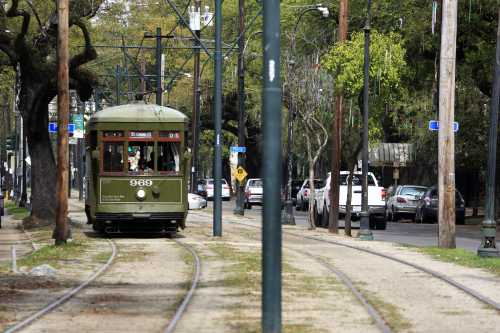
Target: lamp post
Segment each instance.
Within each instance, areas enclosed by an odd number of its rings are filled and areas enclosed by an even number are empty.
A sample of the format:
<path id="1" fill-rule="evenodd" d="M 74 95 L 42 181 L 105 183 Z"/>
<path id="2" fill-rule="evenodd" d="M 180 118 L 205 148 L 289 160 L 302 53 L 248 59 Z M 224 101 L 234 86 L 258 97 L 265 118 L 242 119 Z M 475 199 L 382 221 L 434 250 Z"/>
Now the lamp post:
<path id="1" fill-rule="evenodd" d="M 495 181 L 498 126 L 498 113 L 500 93 L 500 8 L 498 14 L 498 25 L 497 36 L 496 55 L 494 65 L 494 73 L 493 90 L 491 98 L 490 123 L 489 133 L 488 154 L 488 163 L 486 187 L 485 217 L 481 229 L 482 241 L 477 254 L 482 257 L 499 257 L 500 253 L 496 245 L 495 198 Z"/>
<path id="2" fill-rule="evenodd" d="M 293 164 L 292 152 L 293 142 L 293 121 L 296 113 L 295 110 L 295 106 L 293 102 L 293 98 L 291 95 L 288 112 L 287 145 L 287 180 L 285 190 L 285 208 L 281 218 L 283 224 L 295 224 L 294 211 L 293 213 L 292 190 Z M 289 71 L 294 71 L 295 60 L 293 59 L 295 55 L 295 38 L 298 25 L 303 16 L 308 12 L 317 11 L 321 13 L 323 18 L 329 17 L 329 11 L 327 7 L 322 6 L 322 4 L 317 4 L 306 8 L 300 13 L 295 23 L 291 36 L 291 47 L 292 57 L 288 60 Z"/>
<path id="3" fill-rule="evenodd" d="M 361 216 L 359 238 L 363 240 L 373 240 L 373 235 L 369 227 L 368 189 L 367 177 L 368 175 L 368 125 L 369 103 L 369 71 L 370 61 L 369 57 L 370 37 L 371 0 L 367 0 L 367 10 L 366 23 L 364 29 L 365 38 L 364 51 L 364 81 L 363 104 L 363 134 L 362 138 L 363 142 L 362 161 L 362 199 Z"/>

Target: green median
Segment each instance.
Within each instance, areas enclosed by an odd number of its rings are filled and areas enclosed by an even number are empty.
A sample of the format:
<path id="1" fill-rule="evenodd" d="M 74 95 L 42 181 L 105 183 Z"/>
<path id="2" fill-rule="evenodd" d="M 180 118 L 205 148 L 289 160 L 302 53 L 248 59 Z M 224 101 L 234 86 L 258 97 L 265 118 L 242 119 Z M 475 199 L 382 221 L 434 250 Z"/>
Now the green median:
<path id="1" fill-rule="evenodd" d="M 418 248 L 418 251 L 430 255 L 432 258 L 446 262 L 454 263 L 462 266 L 476 268 L 481 268 L 486 270 L 500 277 L 500 258 L 488 258 L 480 257 L 475 253 L 467 250 L 461 249 L 445 249 L 434 247 L 426 247 L 422 248 Z"/>

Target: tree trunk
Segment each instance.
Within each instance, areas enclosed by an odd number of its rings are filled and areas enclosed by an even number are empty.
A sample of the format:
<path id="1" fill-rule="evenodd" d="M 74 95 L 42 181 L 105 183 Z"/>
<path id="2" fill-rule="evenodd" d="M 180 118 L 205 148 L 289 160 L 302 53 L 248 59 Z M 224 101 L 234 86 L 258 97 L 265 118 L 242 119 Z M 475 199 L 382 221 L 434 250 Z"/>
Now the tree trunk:
<path id="1" fill-rule="evenodd" d="M 352 174 L 353 176 L 355 166 L 357 162 L 352 162 L 352 163 L 349 168 L 348 187 L 347 192 L 346 205 L 345 226 L 345 235 L 348 236 L 352 236 L 351 229 L 351 213 L 352 191 Z"/>
<path id="2" fill-rule="evenodd" d="M 310 192 L 309 199 L 309 208 L 308 213 L 309 229 L 314 231 L 315 227 L 315 222 L 316 217 L 314 213 L 315 213 L 313 207 L 315 198 L 315 194 L 314 179 L 315 175 L 314 168 L 315 163 L 310 161 L 309 166 L 309 190 L 310 188 L 309 194 Z"/>
<path id="3" fill-rule="evenodd" d="M 31 208 L 32 206 L 31 216 L 34 223 L 44 224 L 53 223 L 55 217 L 56 203 L 56 165 L 52 149 L 51 141 L 48 132 L 48 102 L 41 98 L 33 103 L 21 103 L 21 106 L 29 107 L 31 104 L 35 110 L 21 110 L 22 115 L 29 115 L 29 117 L 25 117 L 26 125 L 26 133 L 31 160 L 31 183 L 32 187 L 31 192 Z"/>

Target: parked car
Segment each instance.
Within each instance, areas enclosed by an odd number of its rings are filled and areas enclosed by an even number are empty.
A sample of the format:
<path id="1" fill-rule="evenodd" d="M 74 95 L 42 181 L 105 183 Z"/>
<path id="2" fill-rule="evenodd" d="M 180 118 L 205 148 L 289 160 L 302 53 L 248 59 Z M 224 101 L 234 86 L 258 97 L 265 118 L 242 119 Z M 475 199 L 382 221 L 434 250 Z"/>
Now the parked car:
<path id="1" fill-rule="evenodd" d="M 291 198 L 294 205 L 296 205 L 296 201 L 297 195 L 300 190 L 303 183 L 303 181 L 301 180 L 292 180 Z"/>
<path id="2" fill-rule="evenodd" d="M 305 179 L 302 184 L 296 196 L 296 210 L 300 211 L 301 210 L 305 211 L 308 210 L 309 204 L 310 188 L 309 183 L 309 179 Z M 319 188 L 323 187 L 323 181 L 320 179 L 315 179 L 314 182 L 314 188 Z"/>
<path id="3" fill-rule="evenodd" d="M 207 206 L 207 200 L 203 197 L 200 195 L 192 193 L 188 193 L 188 208 L 189 210 L 206 208 Z"/>
<path id="4" fill-rule="evenodd" d="M 209 179 L 205 179 L 201 182 L 203 182 L 201 186 L 201 193 L 206 192 L 206 196 L 207 200 L 213 200 L 214 194 L 214 179 L 210 178 Z M 224 178 L 221 179 L 222 193 L 222 199 L 228 201 L 230 200 L 230 190 L 229 186 L 227 182 Z M 199 186 L 199 190 L 200 192 L 200 188 Z"/>
<path id="5" fill-rule="evenodd" d="M 262 205 L 263 189 L 263 180 L 260 178 L 252 178 L 247 181 L 245 188 L 245 205 L 244 203 L 245 208 L 250 209 L 252 208 L 252 205 Z"/>
<path id="6" fill-rule="evenodd" d="M 433 186 L 425 192 L 417 203 L 415 220 L 419 223 L 436 223 L 438 219 L 438 209 L 439 205 L 438 190 L 436 186 Z M 455 190 L 456 224 L 465 224 L 465 202 L 461 194 L 458 190 Z"/>
<path id="7" fill-rule="evenodd" d="M 385 200 L 386 190 L 378 185 L 378 181 L 370 171 L 368 174 L 368 203 L 370 222 L 370 228 L 373 229 L 386 230 L 385 209 Z M 316 219 L 318 226 L 327 226 L 329 221 L 330 195 L 330 172 L 322 188 L 316 190 L 315 203 L 313 207 L 316 213 Z M 362 175 L 360 171 L 353 174 L 352 186 L 351 213 L 353 218 L 359 218 L 361 211 L 361 181 Z M 339 211 L 340 215 L 345 215 L 346 211 L 347 193 L 349 171 L 340 171 L 339 202 Z"/>
<path id="8" fill-rule="evenodd" d="M 415 219 L 416 208 L 418 202 L 428 188 L 424 186 L 410 185 L 398 185 L 394 191 L 388 191 L 385 211 L 386 221 L 398 221 L 400 217 L 405 216 Z"/>

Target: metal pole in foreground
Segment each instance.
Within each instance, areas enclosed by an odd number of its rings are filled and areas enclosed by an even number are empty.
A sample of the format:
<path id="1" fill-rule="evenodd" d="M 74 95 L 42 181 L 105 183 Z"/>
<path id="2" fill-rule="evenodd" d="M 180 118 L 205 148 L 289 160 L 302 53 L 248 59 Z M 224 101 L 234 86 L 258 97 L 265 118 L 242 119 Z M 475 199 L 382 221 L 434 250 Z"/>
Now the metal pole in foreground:
<path id="1" fill-rule="evenodd" d="M 240 38 L 238 42 L 238 147 L 245 147 L 245 105 L 244 66 L 244 47 L 245 43 L 244 36 L 245 27 L 244 14 L 244 0 L 239 0 L 239 32 Z M 244 216 L 244 187 L 245 183 L 243 179 L 242 183 L 238 181 L 237 188 L 236 206 L 234 210 L 234 214 Z M 238 166 L 245 167 L 245 153 L 238 152 Z"/>
<path id="2" fill-rule="evenodd" d="M 197 193 L 199 154 L 199 130 L 200 125 L 199 123 L 201 118 L 200 111 L 200 43 L 195 38 L 194 45 L 194 65 L 193 76 L 194 74 L 193 83 L 193 105 L 192 128 L 192 154 L 191 187 L 191 193 Z M 195 18 L 196 22 L 192 22 L 192 28 L 199 40 L 201 36 L 200 29 L 200 16 L 201 0 L 195 0 L 195 11 L 197 14 Z"/>
<path id="3" fill-rule="evenodd" d="M 364 57 L 364 82 L 363 105 L 363 140 L 362 163 L 362 199 L 361 216 L 359 238 L 363 240 L 373 240 L 373 235 L 369 227 L 368 189 L 368 133 L 369 99 L 369 74 L 370 60 L 369 56 L 370 38 L 371 0 L 368 0 L 367 5 L 367 12 L 366 23 L 364 29 L 365 34 Z"/>
<path id="4" fill-rule="evenodd" d="M 454 135 L 453 128 L 455 101 L 455 73 L 456 51 L 457 27 L 457 0 L 443 0 L 441 34 L 440 59 L 439 100 L 439 121 L 438 146 L 438 186 L 439 208 L 438 213 L 439 235 L 438 246 L 442 248 L 455 248 L 455 188 Z"/>
<path id="5" fill-rule="evenodd" d="M 497 43 L 496 48 L 496 55 L 494 65 L 494 77 L 491 101 L 490 120 L 488 151 L 488 165 L 486 181 L 486 190 L 485 217 L 481 229 L 482 241 L 478 251 L 478 255 L 484 257 L 496 257 L 500 256 L 500 252 L 496 246 L 496 232 L 495 209 L 495 183 L 497 143 L 498 115 L 500 92 L 500 7 L 498 13 Z"/>
<path id="6" fill-rule="evenodd" d="M 281 253 L 282 237 L 280 213 L 281 209 L 281 182 L 282 178 L 281 135 L 281 108 L 280 51 L 280 0 L 265 0 L 263 4 L 263 18 L 264 28 L 263 51 L 264 58 L 263 63 L 263 119 L 262 123 L 263 131 L 263 157 L 264 195 L 262 243 L 262 333 L 280 333 L 282 327 L 281 300 L 282 290 L 281 267 Z"/>
<path id="7" fill-rule="evenodd" d="M 222 186 L 221 182 L 222 172 L 222 137 L 221 133 L 222 129 L 222 42 L 221 38 L 222 26 L 222 7 L 221 0 L 215 0 L 215 53 L 214 51 L 215 64 L 214 68 L 215 72 L 215 80 L 214 84 L 215 88 L 214 97 L 214 122 L 215 136 L 213 169 L 214 183 L 214 204 L 213 227 L 213 236 L 222 236 L 222 200 L 221 196 Z"/>

